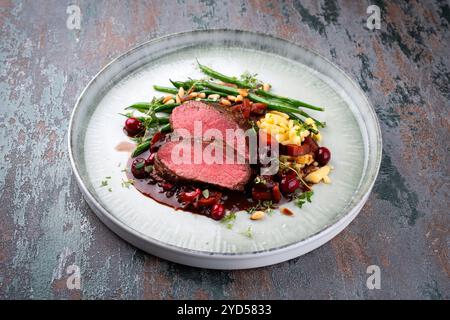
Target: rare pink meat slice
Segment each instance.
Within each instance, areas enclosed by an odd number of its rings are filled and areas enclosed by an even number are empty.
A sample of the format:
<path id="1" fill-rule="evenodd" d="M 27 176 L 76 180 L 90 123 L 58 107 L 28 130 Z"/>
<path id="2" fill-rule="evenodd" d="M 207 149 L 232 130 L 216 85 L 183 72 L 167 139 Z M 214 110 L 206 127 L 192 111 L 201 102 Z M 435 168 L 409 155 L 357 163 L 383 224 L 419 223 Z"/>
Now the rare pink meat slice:
<path id="1" fill-rule="evenodd" d="M 204 141 L 200 139 L 190 139 L 188 138 L 181 141 L 170 141 L 161 146 L 155 158 L 154 168 L 158 174 L 171 181 L 178 181 L 176 180 L 198 182 L 213 185 L 223 188 L 234 190 L 242 190 L 249 180 L 251 173 L 250 165 L 244 161 L 236 162 L 236 150 L 228 146 L 220 140 L 210 141 Z M 199 149 L 201 153 L 199 158 Z"/>
<path id="2" fill-rule="evenodd" d="M 188 133 L 192 137 L 202 137 L 208 139 L 212 137 L 225 141 L 229 145 L 239 150 L 239 152 L 247 155 L 248 151 L 245 135 L 245 131 L 249 128 L 248 122 L 246 120 L 236 116 L 225 107 L 219 105 L 209 104 L 199 101 L 188 101 L 177 107 L 173 111 L 170 117 L 171 126 L 174 132 L 184 136 Z M 232 139 L 227 139 L 227 129 L 229 134 L 233 134 Z"/>

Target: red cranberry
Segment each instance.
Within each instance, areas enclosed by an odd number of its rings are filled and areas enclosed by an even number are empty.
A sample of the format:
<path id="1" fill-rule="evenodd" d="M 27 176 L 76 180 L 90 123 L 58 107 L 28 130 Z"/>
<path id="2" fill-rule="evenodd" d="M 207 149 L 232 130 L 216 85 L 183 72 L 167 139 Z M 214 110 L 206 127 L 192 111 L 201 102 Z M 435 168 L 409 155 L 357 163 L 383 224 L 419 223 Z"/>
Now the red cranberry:
<path id="1" fill-rule="evenodd" d="M 124 130 L 126 131 L 128 135 L 132 137 L 137 135 L 143 131 L 145 129 L 144 128 L 141 121 L 135 118 L 128 118 L 125 122 Z"/>
<path id="2" fill-rule="evenodd" d="M 225 209 L 223 205 L 221 204 L 215 204 L 212 208 L 211 213 L 211 217 L 216 220 L 221 220 L 225 215 Z"/>
<path id="3" fill-rule="evenodd" d="M 280 188 L 283 193 L 286 194 L 290 194 L 294 192 L 300 187 L 300 181 L 295 177 L 293 177 L 293 178 L 287 175 L 284 175 L 281 180 L 280 184 Z"/>
<path id="4" fill-rule="evenodd" d="M 165 136 L 165 134 L 159 131 L 155 133 L 151 140 L 150 145 L 150 152 L 155 153 L 157 152 L 159 148 L 159 144 L 158 142 L 162 140 Z"/>
<path id="5" fill-rule="evenodd" d="M 201 195 L 201 191 L 198 187 L 196 190 L 189 192 L 181 192 L 179 196 L 179 199 L 184 203 L 190 203 L 192 202 Z"/>
<path id="6" fill-rule="evenodd" d="M 315 159 L 318 163 L 321 167 L 322 166 L 326 165 L 329 161 L 331 157 L 331 153 L 328 148 L 324 147 L 320 147 L 317 151 L 315 155 Z"/>
<path id="7" fill-rule="evenodd" d="M 222 194 L 219 192 L 210 192 L 210 194 L 208 198 L 201 197 L 198 201 L 198 205 L 201 206 L 206 206 L 210 207 L 216 204 L 220 201 Z"/>
<path id="8" fill-rule="evenodd" d="M 164 191 L 171 191 L 169 190 L 173 189 L 174 186 L 175 185 L 169 182 L 166 182 L 162 184 L 161 187 L 162 187 Z"/>
<path id="9" fill-rule="evenodd" d="M 151 153 L 149 157 L 148 157 L 146 161 L 146 165 L 153 165 L 154 163 L 154 159 L 156 155 L 156 153 Z"/>
<path id="10" fill-rule="evenodd" d="M 147 177 L 148 175 L 149 174 L 145 171 L 146 161 L 144 158 L 136 158 L 133 162 L 131 166 L 131 171 L 134 177 L 138 179 L 143 179 Z"/>
<path id="11" fill-rule="evenodd" d="M 282 196 L 280 190 L 279 185 L 277 182 L 272 188 L 272 197 L 275 202 L 279 202 L 281 200 Z"/>

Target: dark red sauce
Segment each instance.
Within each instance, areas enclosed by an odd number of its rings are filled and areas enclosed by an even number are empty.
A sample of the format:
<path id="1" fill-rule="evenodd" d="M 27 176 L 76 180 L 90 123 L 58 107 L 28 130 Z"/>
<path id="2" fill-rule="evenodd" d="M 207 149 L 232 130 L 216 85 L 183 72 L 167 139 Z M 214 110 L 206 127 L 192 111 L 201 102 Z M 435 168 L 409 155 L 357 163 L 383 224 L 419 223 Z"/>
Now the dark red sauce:
<path id="1" fill-rule="evenodd" d="M 151 173 L 149 178 L 141 179 L 136 179 L 131 172 L 131 164 L 135 158 L 130 158 L 127 163 L 126 174 L 128 179 L 133 180 L 133 186 L 140 192 L 146 196 L 160 203 L 178 210 L 184 210 L 199 214 L 210 216 L 210 207 L 204 206 L 195 206 L 191 204 L 187 205 L 181 202 L 178 198 L 181 192 L 189 191 L 193 191 L 198 188 L 202 190 L 208 189 L 211 194 L 218 192 L 222 193 L 220 203 L 223 204 L 226 210 L 234 212 L 249 209 L 257 204 L 252 198 L 250 189 L 243 192 L 238 192 L 216 188 L 212 186 L 189 182 L 190 183 L 184 183 L 181 182 L 173 183 Z M 146 151 L 137 157 L 148 159 L 150 152 Z M 172 184 L 173 188 L 168 188 Z"/>

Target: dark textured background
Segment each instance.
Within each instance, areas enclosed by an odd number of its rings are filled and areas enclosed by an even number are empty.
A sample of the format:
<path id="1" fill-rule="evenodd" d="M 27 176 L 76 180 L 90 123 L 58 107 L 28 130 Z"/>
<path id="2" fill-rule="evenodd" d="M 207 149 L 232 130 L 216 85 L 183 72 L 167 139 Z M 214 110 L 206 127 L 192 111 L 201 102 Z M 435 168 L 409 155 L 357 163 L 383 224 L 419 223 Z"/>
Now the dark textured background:
<path id="1" fill-rule="evenodd" d="M 449 225 L 449 150 L 450 10 L 448 1 L 416 1 L 391 3 L 387 1 L 216 1 L 212 0 L 192 1 L 49 1 L 0 1 L 0 298 L 198 298 L 202 299 L 217 298 L 416 298 L 433 299 L 450 298 Z M 77 97 L 93 75 L 111 59 L 139 43 L 174 32 L 208 28 L 232 28 L 262 32 L 290 40 L 314 49 L 340 66 L 359 83 L 375 106 L 383 130 L 384 152 L 381 171 L 373 192 L 360 214 L 348 228 L 329 243 L 302 257 L 274 266 L 252 270 L 227 272 L 196 269 L 164 261 L 135 249 L 109 231 L 95 216 L 84 201 L 72 175 L 67 153 L 67 129 L 70 113 Z M 66 28 L 66 7 L 74 2 L 82 11 L 81 31 L 71 31 Z M 368 4 L 378 4 L 382 12 L 381 30 L 369 31 L 365 26 Z M 66 267 L 72 264 L 81 266 L 82 290 L 68 290 Z M 366 269 L 371 263 L 381 267 L 381 290 L 368 290 Z"/>

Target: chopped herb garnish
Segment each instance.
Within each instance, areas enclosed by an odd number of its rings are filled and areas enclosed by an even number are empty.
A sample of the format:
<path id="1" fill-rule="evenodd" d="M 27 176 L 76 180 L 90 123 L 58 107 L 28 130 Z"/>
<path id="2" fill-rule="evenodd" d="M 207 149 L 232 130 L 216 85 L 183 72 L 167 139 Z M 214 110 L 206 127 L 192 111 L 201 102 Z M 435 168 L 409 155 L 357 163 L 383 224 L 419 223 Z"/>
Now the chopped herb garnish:
<path id="1" fill-rule="evenodd" d="M 106 179 L 111 179 L 111 176 L 107 176 L 107 177 L 104 178 Z"/>
<path id="2" fill-rule="evenodd" d="M 144 172 L 151 173 L 153 169 L 153 166 L 151 165 L 146 165 L 148 166 L 145 166 L 144 170 L 146 171 Z"/>
<path id="3" fill-rule="evenodd" d="M 243 232 L 242 233 L 243 235 L 251 239 L 252 237 L 253 239 L 253 233 L 252 226 L 250 226 Z"/>
<path id="4" fill-rule="evenodd" d="M 133 179 L 125 180 L 122 179 L 122 187 L 129 188 L 131 184 L 132 185 L 134 184 L 134 180 Z"/>
<path id="5" fill-rule="evenodd" d="M 254 179 L 254 183 L 257 184 L 266 184 L 267 182 L 263 177 L 259 176 L 258 176 Z"/>
<path id="6" fill-rule="evenodd" d="M 277 207 L 273 204 L 272 200 L 266 200 L 262 202 L 262 207 L 267 214 L 271 215 L 273 213 L 273 209 Z"/>
<path id="7" fill-rule="evenodd" d="M 112 188 L 108 188 L 108 191 L 111 192 L 112 192 Z"/>
<path id="8" fill-rule="evenodd" d="M 313 191 L 306 191 L 297 196 L 294 200 L 295 205 L 300 208 L 307 202 L 311 203 L 311 198 L 313 195 Z"/>
<path id="9" fill-rule="evenodd" d="M 257 74 L 251 74 L 250 72 L 246 71 L 240 77 L 241 81 L 242 81 L 248 84 L 249 86 L 254 87 L 262 83 L 256 78 L 257 76 Z"/>
<path id="10" fill-rule="evenodd" d="M 103 180 L 102 182 L 101 180 L 101 184 L 100 187 L 104 187 L 108 185 L 108 181 L 107 180 Z"/>
<path id="11" fill-rule="evenodd" d="M 274 208 L 275 209 L 277 207 L 271 200 L 267 200 L 265 201 L 258 201 L 258 203 L 252 207 L 248 209 L 247 210 L 248 214 L 251 214 L 255 212 L 256 211 L 264 211 L 269 214 L 271 214 Z"/>
<path id="12" fill-rule="evenodd" d="M 208 199 L 210 195 L 210 193 L 208 189 L 206 189 L 202 191 L 202 194 L 205 199 Z"/>
<path id="13" fill-rule="evenodd" d="M 132 142 L 133 141 L 138 145 L 142 143 L 143 141 L 143 136 L 138 136 L 140 137 L 131 138 Z"/>
<path id="14" fill-rule="evenodd" d="M 234 225 L 236 218 L 237 217 L 235 212 L 231 212 L 228 214 L 223 218 L 222 218 L 221 222 L 226 224 L 226 227 L 231 230 Z"/>
<path id="15" fill-rule="evenodd" d="M 145 164 L 145 162 L 138 162 L 135 166 L 136 169 L 139 170 L 144 168 Z"/>
<path id="16" fill-rule="evenodd" d="M 312 190 L 312 189 L 303 179 L 297 170 L 287 165 L 282 162 L 279 162 L 280 166 L 283 170 L 291 170 L 296 173 L 297 177 L 302 183 L 305 186 L 310 190 Z"/>

